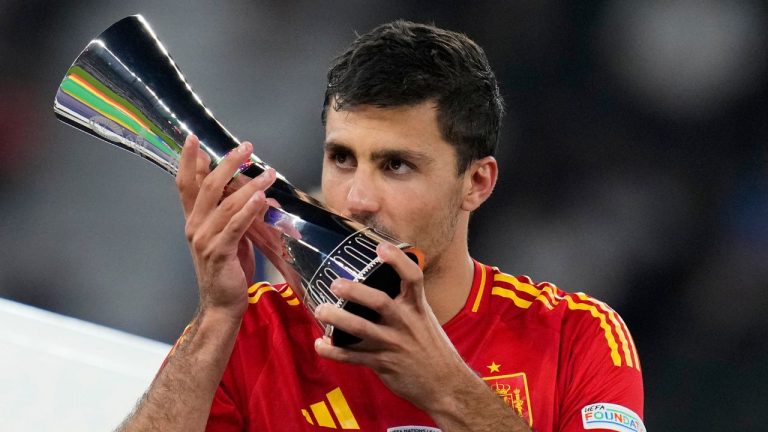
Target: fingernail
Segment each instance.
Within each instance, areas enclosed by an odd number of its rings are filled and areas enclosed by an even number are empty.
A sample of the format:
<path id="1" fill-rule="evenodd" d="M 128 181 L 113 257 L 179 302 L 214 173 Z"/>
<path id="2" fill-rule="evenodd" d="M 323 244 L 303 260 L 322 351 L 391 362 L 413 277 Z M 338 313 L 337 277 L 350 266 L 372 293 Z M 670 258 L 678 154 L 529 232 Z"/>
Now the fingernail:
<path id="1" fill-rule="evenodd" d="M 250 143 L 248 142 L 242 142 L 238 148 L 238 152 L 242 154 L 246 153 L 249 151 Z"/>
<path id="2" fill-rule="evenodd" d="M 343 282 L 344 279 L 335 279 L 331 284 L 330 289 L 332 293 L 336 294 L 339 288 L 342 286 Z"/>
<path id="3" fill-rule="evenodd" d="M 392 250 L 395 246 L 385 241 L 385 242 L 380 243 L 377 248 L 377 253 L 380 257 L 382 254 L 387 255 L 392 252 Z"/>
<path id="4" fill-rule="evenodd" d="M 316 340 L 315 338 L 314 345 L 315 349 L 318 349 L 323 342 L 321 338 L 317 338 Z"/>
<path id="5" fill-rule="evenodd" d="M 327 304 L 323 303 L 319 305 L 315 308 L 314 315 L 317 316 L 318 316 L 325 307 L 325 305 Z"/>

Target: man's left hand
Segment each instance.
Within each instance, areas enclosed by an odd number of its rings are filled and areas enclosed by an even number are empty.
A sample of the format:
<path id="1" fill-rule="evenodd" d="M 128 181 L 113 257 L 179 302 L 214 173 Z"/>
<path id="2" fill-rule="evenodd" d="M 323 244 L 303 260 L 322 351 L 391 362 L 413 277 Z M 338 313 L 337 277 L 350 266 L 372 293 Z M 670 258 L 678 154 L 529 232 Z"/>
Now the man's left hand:
<path id="1" fill-rule="evenodd" d="M 424 289 L 423 274 L 420 268 L 398 248 L 387 243 L 381 243 L 376 251 L 380 259 L 394 268 L 401 277 L 401 293 L 393 299 L 382 291 L 344 279 L 335 280 L 330 288 L 337 296 L 370 308 L 380 314 L 380 320 L 375 323 L 329 304 L 320 305 L 315 312 L 316 317 L 322 322 L 336 327 L 361 338 L 363 342 L 343 348 L 332 346 L 327 338 L 317 340 L 314 346 L 321 357 L 348 363 L 364 365 L 372 369 L 393 392 L 410 401 L 426 412 L 438 409 L 439 395 L 446 394 L 446 386 L 461 383 L 457 378 L 472 372 L 468 368 L 446 335 L 427 302 Z"/>

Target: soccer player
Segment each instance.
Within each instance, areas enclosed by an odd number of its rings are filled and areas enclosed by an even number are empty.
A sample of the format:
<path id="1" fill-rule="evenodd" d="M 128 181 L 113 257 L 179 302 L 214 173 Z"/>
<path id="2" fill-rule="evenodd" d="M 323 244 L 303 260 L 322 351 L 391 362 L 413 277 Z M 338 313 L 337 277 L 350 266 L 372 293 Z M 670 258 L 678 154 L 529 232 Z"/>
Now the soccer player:
<path id="1" fill-rule="evenodd" d="M 383 243 L 376 253 L 402 277 L 400 293 L 394 300 L 376 289 L 341 279 L 332 283 L 334 294 L 376 310 L 382 317 L 376 324 L 331 305 L 320 305 L 313 316 L 300 303 L 296 286 L 249 282 L 253 267 L 252 243 L 264 245 L 266 225 L 261 221 L 269 201 L 264 193 L 276 176 L 271 169 L 230 194 L 223 191 L 234 173 L 253 151 L 246 141 L 209 173 L 195 136 L 188 137 L 183 150 L 177 181 L 199 287 L 200 309 L 122 430 L 211 431 L 318 430 L 415 431 L 570 431 L 587 430 L 643 431 L 643 394 L 639 359 L 626 325 L 610 307 L 582 293 L 569 294 L 548 283 L 535 283 L 525 276 L 513 276 L 474 260 L 468 255 L 467 234 L 470 215 L 492 194 L 499 170 L 494 157 L 503 109 L 496 80 L 483 51 L 466 36 L 426 25 L 396 20 L 359 37 L 331 64 L 323 111 L 325 131 L 322 189 L 329 208 L 421 248 L 426 258 L 423 271 L 396 247 Z M 362 338 L 364 342 L 347 347 L 332 346 L 313 318 Z"/>

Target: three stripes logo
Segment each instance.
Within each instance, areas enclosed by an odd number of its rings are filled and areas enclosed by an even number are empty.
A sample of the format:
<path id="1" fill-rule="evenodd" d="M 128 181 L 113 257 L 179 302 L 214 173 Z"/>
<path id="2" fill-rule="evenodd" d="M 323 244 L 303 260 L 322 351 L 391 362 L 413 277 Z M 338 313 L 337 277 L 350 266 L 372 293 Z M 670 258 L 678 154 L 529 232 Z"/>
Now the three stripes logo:
<path id="1" fill-rule="evenodd" d="M 335 429 L 352 430 L 359 430 L 360 428 L 348 404 L 339 387 L 338 387 L 325 394 L 327 398 L 309 406 L 309 410 L 305 409 L 301 409 L 301 413 L 309 424 Z"/>

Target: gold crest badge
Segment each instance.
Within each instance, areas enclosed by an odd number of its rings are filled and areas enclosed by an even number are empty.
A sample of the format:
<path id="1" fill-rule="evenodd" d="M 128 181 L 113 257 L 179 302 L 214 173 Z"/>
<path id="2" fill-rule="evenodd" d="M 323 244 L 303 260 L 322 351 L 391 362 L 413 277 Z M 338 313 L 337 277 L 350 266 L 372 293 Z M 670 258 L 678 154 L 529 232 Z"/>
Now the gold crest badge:
<path id="1" fill-rule="evenodd" d="M 531 410 L 530 399 L 526 376 L 524 372 L 519 373 L 487 376 L 483 378 L 502 400 L 520 416 L 526 420 L 531 427 L 533 423 L 533 414 Z M 499 366 L 494 363 L 493 367 L 489 366 L 492 372 L 499 372 Z"/>

